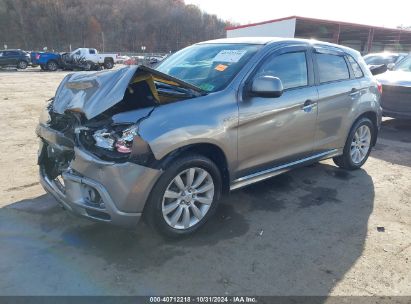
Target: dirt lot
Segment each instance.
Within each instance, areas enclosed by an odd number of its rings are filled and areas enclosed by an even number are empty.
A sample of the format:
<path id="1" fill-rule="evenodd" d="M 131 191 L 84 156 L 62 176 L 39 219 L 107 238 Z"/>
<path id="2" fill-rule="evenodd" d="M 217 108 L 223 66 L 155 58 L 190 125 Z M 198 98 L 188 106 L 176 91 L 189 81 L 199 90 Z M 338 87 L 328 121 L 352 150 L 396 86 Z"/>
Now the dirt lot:
<path id="1" fill-rule="evenodd" d="M 77 218 L 62 210 L 49 195 L 44 192 L 38 183 L 36 162 L 37 140 L 34 131 L 40 111 L 55 91 L 65 72 L 50 73 L 28 70 L 23 72 L 0 72 L 0 128 L 1 132 L 0 147 L 0 295 L 108 295 L 131 294 L 135 295 L 176 294 L 236 295 L 240 294 L 261 295 L 411 295 L 411 123 L 385 119 L 379 141 L 362 171 L 348 172 L 338 169 L 329 161 L 294 171 L 236 192 L 224 200 L 215 218 L 193 237 L 178 241 L 164 240 L 141 223 L 136 231 L 129 231 Z"/>

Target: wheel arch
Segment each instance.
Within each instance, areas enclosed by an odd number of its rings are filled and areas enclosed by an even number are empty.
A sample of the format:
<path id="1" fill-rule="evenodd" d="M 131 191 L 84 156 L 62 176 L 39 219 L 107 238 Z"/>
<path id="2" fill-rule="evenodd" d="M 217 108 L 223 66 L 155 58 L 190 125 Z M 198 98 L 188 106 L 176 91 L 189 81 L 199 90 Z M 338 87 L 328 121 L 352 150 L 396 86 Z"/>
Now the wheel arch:
<path id="1" fill-rule="evenodd" d="M 215 144 L 203 142 L 204 143 L 195 143 L 180 147 L 170 152 L 159 160 L 158 161 L 159 166 L 163 169 L 167 168 L 176 158 L 192 154 L 198 154 L 208 158 L 215 163 L 218 168 L 220 172 L 223 184 L 222 187 L 224 193 L 228 193 L 230 184 L 230 173 L 227 158 L 222 148 Z"/>
<path id="2" fill-rule="evenodd" d="M 378 118 L 376 113 L 372 111 L 368 111 L 359 115 L 354 121 L 352 125 L 352 126 L 358 121 L 363 118 L 368 118 L 373 123 L 374 127 L 374 131 L 375 133 L 373 137 L 372 146 L 375 146 L 377 140 L 378 130 Z"/>

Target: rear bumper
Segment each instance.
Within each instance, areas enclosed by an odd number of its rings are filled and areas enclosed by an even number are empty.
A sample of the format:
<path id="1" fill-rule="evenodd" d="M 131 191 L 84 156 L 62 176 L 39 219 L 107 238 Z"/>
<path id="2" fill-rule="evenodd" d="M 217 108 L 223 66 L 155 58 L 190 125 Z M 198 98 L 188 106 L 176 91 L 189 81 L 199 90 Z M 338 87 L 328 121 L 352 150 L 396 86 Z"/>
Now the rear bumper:
<path id="1" fill-rule="evenodd" d="M 121 163 L 100 160 L 90 153 L 70 144 L 73 144 L 60 133 L 40 124 L 36 131 L 41 139 L 39 159 L 40 173 L 40 181 L 45 190 L 54 196 L 66 209 L 84 217 L 94 220 L 111 223 L 123 226 L 133 226 L 138 222 L 152 188 L 160 175 L 162 171 L 153 169 L 129 162 Z M 60 156 L 69 151 L 73 155 L 66 168 L 60 172 L 60 176 L 53 180 L 47 173 L 46 167 L 48 163 L 58 160 Z"/>

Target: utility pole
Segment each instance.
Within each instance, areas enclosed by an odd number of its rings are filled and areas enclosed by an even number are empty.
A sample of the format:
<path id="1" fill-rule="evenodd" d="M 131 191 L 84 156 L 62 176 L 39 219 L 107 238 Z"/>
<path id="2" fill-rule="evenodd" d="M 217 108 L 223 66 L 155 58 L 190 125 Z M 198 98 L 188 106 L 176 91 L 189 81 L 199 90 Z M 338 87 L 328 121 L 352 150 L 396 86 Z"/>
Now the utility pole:
<path id="1" fill-rule="evenodd" d="M 104 32 L 101 32 L 102 40 L 102 52 L 106 51 L 105 50 L 105 45 Z"/>

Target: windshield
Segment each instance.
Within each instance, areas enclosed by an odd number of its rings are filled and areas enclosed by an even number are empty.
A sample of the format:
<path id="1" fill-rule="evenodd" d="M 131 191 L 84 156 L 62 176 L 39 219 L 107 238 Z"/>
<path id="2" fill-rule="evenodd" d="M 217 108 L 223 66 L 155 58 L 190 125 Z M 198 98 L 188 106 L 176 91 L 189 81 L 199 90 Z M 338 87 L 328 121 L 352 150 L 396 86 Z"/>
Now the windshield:
<path id="1" fill-rule="evenodd" d="M 402 71 L 411 72 L 411 56 L 408 56 L 402 60 L 395 66 L 394 70 L 397 71 Z"/>
<path id="2" fill-rule="evenodd" d="M 183 49 L 172 55 L 164 61 L 159 64 L 155 69 L 159 71 L 194 85 L 208 92 L 214 92 L 224 89 L 246 63 L 263 45 L 245 44 L 198 44 Z"/>

